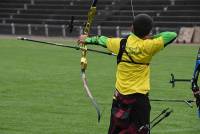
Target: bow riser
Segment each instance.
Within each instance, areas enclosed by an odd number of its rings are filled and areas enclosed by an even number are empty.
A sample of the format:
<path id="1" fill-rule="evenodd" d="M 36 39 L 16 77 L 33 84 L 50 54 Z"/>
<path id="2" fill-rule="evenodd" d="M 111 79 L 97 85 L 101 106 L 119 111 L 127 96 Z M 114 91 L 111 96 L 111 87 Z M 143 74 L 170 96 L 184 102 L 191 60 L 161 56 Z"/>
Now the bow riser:
<path id="1" fill-rule="evenodd" d="M 84 28 L 84 29 L 83 33 L 87 35 L 89 35 L 92 23 L 93 23 L 94 18 L 96 14 L 96 6 L 97 0 L 95 0 L 90 8 L 89 12 L 88 13 L 88 19 Z M 86 70 L 87 66 L 87 61 L 86 57 L 87 53 L 87 47 L 84 43 L 82 46 L 82 50 L 81 65 L 81 70 L 84 71 Z"/>
<path id="2" fill-rule="evenodd" d="M 91 25 L 94 19 L 94 17 L 96 14 L 96 7 L 91 7 L 88 13 L 88 19 L 86 25 L 84 29 L 84 34 L 89 34 L 91 27 Z"/>

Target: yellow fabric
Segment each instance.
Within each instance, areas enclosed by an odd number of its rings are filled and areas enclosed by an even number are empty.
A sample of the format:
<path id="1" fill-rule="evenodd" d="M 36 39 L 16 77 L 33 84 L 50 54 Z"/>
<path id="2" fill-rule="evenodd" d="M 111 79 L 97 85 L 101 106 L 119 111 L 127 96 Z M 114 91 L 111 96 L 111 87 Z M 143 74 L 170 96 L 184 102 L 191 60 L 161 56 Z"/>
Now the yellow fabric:
<path id="1" fill-rule="evenodd" d="M 116 85 L 115 83 L 116 88 L 121 94 L 126 95 L 136 93 L 140 93 L 145 94 L 149 92 L 150 88 L 150 67 L 147 65 L 143 65 L 124 62 L 120 62 L 117 67 L 116 80 Z M 144 40 L 139 38 L 133 34 L 128 37 L 126 46 L 126 50 L 135 62 L 142 63 L 150 63 L 151 60 L 153 55 L 161 50 L 164 46 L 163 38 L 159 37 L 154 39 L 146 39 Z M 119 51 L 121 38 L 109 38 L 106 44 L 108 49 L 112 52 L 116 54 L 118 54 Z M 129 57 L 124 53 L 123 52 L 122 60 L 130 61 Z"/>

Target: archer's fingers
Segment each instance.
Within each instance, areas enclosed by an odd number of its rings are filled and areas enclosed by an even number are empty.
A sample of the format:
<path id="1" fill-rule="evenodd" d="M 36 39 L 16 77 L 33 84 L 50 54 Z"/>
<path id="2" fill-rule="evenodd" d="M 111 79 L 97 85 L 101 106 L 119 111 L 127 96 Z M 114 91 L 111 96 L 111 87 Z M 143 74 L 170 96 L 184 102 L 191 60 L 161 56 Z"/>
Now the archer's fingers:
<path id="1" fill-rule="evenodd" d="M 80 35 L 78 39 L 78 44 L 81 45 L 85 43 L 85 39 L 89 36 L 87 35 Z"/>

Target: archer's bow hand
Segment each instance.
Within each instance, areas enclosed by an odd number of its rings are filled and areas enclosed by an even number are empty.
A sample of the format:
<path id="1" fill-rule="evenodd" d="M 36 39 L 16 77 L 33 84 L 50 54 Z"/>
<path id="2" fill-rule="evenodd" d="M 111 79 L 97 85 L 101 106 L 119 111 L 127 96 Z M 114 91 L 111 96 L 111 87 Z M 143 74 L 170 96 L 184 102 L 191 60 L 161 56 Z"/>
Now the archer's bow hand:
<path id="1" fill-rule="evenodd" d="M 80 46 L 85 45 L 85 39 L 89 36 L 85 34 L 83 34 L 79 36 L 78 41 L 77 41 Z"/>
<path id="2" fill-rule="evenodd" d="M 200 90 L 198 86 L 194 88 L 193 87 L 193 92 L 194 96 L 196 99 L 196 103 L 197 107 L 200 107 Z"/>

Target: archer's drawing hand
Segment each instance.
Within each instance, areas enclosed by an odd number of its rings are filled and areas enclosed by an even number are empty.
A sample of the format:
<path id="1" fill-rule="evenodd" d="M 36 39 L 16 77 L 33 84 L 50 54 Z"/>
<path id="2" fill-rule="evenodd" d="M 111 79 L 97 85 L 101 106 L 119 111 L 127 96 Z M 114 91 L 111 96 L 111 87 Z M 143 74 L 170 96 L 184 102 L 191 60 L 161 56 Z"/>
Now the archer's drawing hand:
<path id="1" fill-rule="evenodd" d="M 84 34 L 83 34 L 81 35 L 80 35 L 78 40 L 78 44 L 81 46 L 85 43 L 85 39 L 89 36 Z"/>

